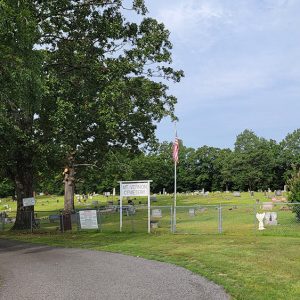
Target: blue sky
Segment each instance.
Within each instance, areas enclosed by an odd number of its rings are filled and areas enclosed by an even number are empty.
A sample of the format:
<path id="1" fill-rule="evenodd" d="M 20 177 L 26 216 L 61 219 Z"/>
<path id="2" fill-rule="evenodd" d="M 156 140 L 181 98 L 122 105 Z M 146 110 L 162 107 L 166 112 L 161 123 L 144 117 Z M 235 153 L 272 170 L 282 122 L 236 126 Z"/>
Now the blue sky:
<path id="1" fill-rule="evenodd" d="M 205 145 L 223 148 L 227 147 L 232 148 L 237 135 L 245 129 L 251 129 L 258 135 L 268 139 L 282 140 L 287 134 L 299 128 L 300 88 L 300 0 L 295 0 L 145 0 L 151 15 L 164 23 L 171 33 L 170 38 L 174 46 L 173 53 L 174 67 L 185 70 L 185 77 L 180 84 L 171 85 L 170 90 L 178 99 L 176 114 L 179 118 L 177 126 L 178 134 L 186 146 L 197 148 Z M 168 118 L 158 125 L 157 134 L 160 140 L 173 141 L 174 126 Z"/>

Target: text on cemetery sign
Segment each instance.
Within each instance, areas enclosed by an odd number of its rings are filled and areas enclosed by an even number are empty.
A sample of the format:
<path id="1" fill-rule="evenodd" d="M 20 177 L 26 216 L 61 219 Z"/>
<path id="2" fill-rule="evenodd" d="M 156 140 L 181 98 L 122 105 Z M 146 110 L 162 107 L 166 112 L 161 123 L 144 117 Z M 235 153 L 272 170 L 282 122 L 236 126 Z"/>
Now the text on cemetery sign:
<path id="1" fill-rule="evenodd" d="M 148 196 L 149 192 L 149 182 L 142 182 L 140 183 L 122 183 L 121 186 L 121 195 L 125 197 L 128 196 Z"/>

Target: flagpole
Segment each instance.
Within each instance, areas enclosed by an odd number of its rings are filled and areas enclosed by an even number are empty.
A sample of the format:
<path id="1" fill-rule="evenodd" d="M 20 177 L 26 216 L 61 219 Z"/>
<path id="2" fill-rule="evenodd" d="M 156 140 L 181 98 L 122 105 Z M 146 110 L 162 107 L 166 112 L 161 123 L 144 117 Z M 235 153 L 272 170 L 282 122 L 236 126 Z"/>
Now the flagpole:
<path id="1" fill-rule="evenodd" d="M 174 161 L 174 211 L 173 228 L 173 233 L 177 232 L 176 231 L 176 208 L 177 192 L 177 163 L 178 162 Z"/>
<path id="2" fill-rule="evenodd" d="M 177 232 L 176 231 L 176 216 L 177 194 L 177 161 L 178 160 L 174 159 L 174 211 L 173 228 L 173 233 Z M 175 141 L 177 138 L 177 134 L 176 121 L 175 124 Z"/>

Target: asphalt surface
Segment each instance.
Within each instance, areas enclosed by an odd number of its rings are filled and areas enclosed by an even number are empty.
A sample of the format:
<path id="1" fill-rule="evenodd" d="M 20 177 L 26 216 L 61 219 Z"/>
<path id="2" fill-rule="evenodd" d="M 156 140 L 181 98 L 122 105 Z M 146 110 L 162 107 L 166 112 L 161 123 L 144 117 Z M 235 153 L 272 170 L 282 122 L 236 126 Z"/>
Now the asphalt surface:
<path id="1" fill-rule="evenodd" d="M 230 299 L 222 288 L 209 281 L 182 268 L 169 264 L 146 260 L 141 258 L 112 253 L 75 249 L 58 248 L 41 245 L 34 245 L 0 239 L 0 299 L 6 300 L 47 299 L 82 299 L 86 300 L 93 299 L 113 300 L 118 299 L 140 299 L 145 300 L 149 299 L 180 300 L 190 299 L 205 300 L 214 299 L 212 300 Z"/>

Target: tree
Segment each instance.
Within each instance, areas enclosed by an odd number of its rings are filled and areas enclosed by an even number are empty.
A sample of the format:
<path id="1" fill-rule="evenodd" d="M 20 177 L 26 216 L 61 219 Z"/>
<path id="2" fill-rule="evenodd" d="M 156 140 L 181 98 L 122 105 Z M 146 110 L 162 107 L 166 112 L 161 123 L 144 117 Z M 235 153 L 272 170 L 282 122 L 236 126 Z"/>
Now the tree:
<path id="1" fill-rule="evenodd" d="M 250 130 L 246 130 L 238 135 L 236 141 L 234 155 L 232 162 L 232 167 L 233 181 L 236 188 L 243 190 L 247 189 L 251 190 L 258 189 L 267 189 L 274 179 L 275 174 L 274 170 L 275 166 L 275 159 L 273 149 L 270 145 L 272 142 L 266 140 L 258 137 Z"/>
<path id="2" fill-rule="evenodd" d="M 28 1 L 0 1 L 0 83 L 0 171 L 14 183 L 17 197 L 17 212 L 15 228 L 29 228 L 33 211 L 33 207 L 23 207 L 22 198 L 33 196 L 34 174 L 38 164 L 37 159 L 37 153 L 42 147 L 39 143 L 39 134 L 36 116 L 40 109 L 42 104 L 43 83 L 42 68 L 42 55 L 41 51 L 36 50 L 35 46 L 39 39 L 38 24 L 34 2 Z"/>
<path id="3" fill-rule="evenodd" d="M 167 94 L 168 87 L 162 80 L 170 80 L 179 81 L 183 75 L 182 71 L 175 71 L 170 67 L 172 46 L 168 39 L 169 33 L 162 24 L 153 19 L 144 17 L 146 11 L 143 1 L 134 1 L 130 11 L 143 15 L 140 23 L 133 23 L 126 20 L 122 1 L 93 1 L 85 2 L 64 1 L 57 6 L 50 7 L 48 22 L 42 23 L 42 30 L 49 33 L 44 35 L 44 43 L 50 44 L 47 54 L 46 72 L 49 76 L 50 91 L 48 96 L 51 100 L 42 114 L 51 115 L 50 122 L 53 129 L 53 138 L 61 147 L 63 160 L 65 164 L 64 178 L 65 184 L 65 211 L 71 211 L 74 207 L 74 194 L 75 166 L 79 164 L 94 164 L 99 165 L 103 162 L 102 158 L 109 149 L 126 147 L 132 151 L 137 151 L 140 145 L 155 142 L 155 123 L 161 120 L 165 116 L 175 117 L 173 112 L 176 101 L 174 97 Z M 152 80 L 154 76 L 162 81 Z"/>
<path id="4" fill-rule="evenodd" d="M 300 170 L 296 171 L 296 169 L 294 169 L 294 173 L 288 182 L 289 191 L 288 198 L 289 202 L 294 203 L 298 203 L 298 205 L 294 205 L 292 208 L 296 215 L 297 220 L 300 221 L 300 204 L 299 206 L 300 200 Z"/>
<path id="5" fill-rule="evenodd" d="M 280 162 L 283 169 L 283 175 L 286 180 L 292 176 L 293 172 L 293 168 L 299 168 L 300 166 L 300 129 L 298 129 L 288 134 L 287 135 L 280 143 L 281 149 Z"/>
<path id="6" fill-rule="evenodd" d="M 216 180 L 219 186 L 219 189 L 228 191 L 232 188 L 233 184 L 232 160 L 233 160 L 234 153 L 229 149 L 221 149 L 219 152 L 215 162 L 217 172 L 216 176 L 218 179 Z"/>
<path id="7" fill-rule="evenodd" d="M 1 58 L 1 82 L 5 83 L 1 88 L 1 152 L 5 162 L 10 161 L 6 170 L 15 181 L 18 198 L 18 210 L 15 228 L 28 228 L 30 223 L 20 212 L 32 212 L 32 208 L 23 208 L 22 198 L 32 196 L 35 176 L 38 172 L 38 165 L 43 163 L 64 166 L 65 198 L 65 212 L 71 212 L 74 207 L 74 184 L 76 175 L 75 168 L 86 164 L 101 165 L 110 149 L 126 148 L 133 152 L 138 152 L 141 145 L 147 146 L 155 142 L 156 123 L 166 116 L 175 119 L 174 113 L 175 97 L 168 95 L 167 80 L 180 81 L 183 71 L 176 71 L 171 68 L 171 44 L 168 38 L 169 33 L 162 24 L 151 18 L 146 17 L 147 11 L 143 0 L 133 0 L 129 10 L 137 15 L 140 21 L 130 22 L 126 18 L 129 14 L 122 0 L 102 1 L 97 0 L 27 1 L 1 1 L 1 4 Z"/>

